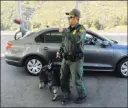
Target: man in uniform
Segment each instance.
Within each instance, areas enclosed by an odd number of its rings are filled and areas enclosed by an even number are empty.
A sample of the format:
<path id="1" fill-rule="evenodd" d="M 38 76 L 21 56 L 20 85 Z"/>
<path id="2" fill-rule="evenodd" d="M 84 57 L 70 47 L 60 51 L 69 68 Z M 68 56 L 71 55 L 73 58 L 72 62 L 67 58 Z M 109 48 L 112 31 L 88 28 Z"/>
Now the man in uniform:
<path id="1" fill-rule="evenodd" d="M 80 13 L 79 10 L 75 9 L 74 9 L 70 12 L 65 14 L 69 16 L 68 17 L 69 27 L 65 29 L 59 28 L 59 32 L 62 32 L 63 36 L 64 36 L 62 42 L 61 46 L 58 52 L 57 53 L 57 57 L 60 57 L 61 53 L 63 56 L 63 58 L 60 71 L 61 73 L 61 89 L 63 94 L 63 98 L 61 102 L 63 105 L 68 103 L 70 99 L 70 78 L 72 78 L 74 83 L 75 84 L 78 95 L 78 97 L 75 101 L 75 103 L 80 103 L 84 102 L 87 95 L 87 90 L 82 80 L 83 74 L 83 67 L 84 57 L 83 53 L 84 47 L 85 33 L 86 33 L 85 29 L 83 25 L 79 24 Z"/>

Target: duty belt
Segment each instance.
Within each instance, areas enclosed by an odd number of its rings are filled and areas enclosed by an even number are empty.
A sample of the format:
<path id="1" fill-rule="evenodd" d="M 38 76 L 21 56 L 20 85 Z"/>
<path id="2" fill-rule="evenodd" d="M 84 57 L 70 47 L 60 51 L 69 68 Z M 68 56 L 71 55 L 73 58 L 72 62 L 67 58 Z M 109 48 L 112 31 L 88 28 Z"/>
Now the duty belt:
<path id="1" fill-rule="evenodd" d="M 69 53 L 71 54 L 67 53 L 66 54 L 65 52 L 63 57 L 66 59 L 64 60 L 68 60 L 74 62 L 77 60 L 81 59 L 83 57 L 83 53 L 82 52 L 80 53 L 74 53 L 76 54 Z"/>

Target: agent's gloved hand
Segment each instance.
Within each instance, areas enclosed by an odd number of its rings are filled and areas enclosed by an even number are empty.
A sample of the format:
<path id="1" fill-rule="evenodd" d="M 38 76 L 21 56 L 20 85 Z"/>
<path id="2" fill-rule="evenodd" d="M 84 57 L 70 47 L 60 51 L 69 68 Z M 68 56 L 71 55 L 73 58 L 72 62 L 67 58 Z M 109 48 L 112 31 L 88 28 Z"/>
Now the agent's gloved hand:
<path id="1" fill-rule="evenodd" d="M 59 28 L 59 32 L 63 32 L 63 30 L 61 26 Z"/>
<path id="2" fill-rule="evenodd" d="M 56 57 L 56 58 L 60 58 L 61 56 L 60 52 L 58 51 L 57 50 Z"/>

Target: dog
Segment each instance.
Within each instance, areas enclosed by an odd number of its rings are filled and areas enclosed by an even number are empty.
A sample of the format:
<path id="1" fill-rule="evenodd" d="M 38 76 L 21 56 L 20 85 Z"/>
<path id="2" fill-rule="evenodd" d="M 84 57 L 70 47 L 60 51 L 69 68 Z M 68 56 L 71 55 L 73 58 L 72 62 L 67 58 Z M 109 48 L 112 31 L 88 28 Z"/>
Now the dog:
<path id="1" fill-rule="evenodd" d="M 42 70 L 39 75 L 39 79 L 40 81 L 39 85 L 39 89 L 42 89 L 48 87 L 53 94 L 53 96 L 52 101 L 56 101 L 59 94 L 58 91 L 59 91 L 60 83 L 60 72 L 59 71 L 55 71 L 53 67 L 53 63 L 51 62 L 49 62 L 47 66 L 46 64 L 42 69 Z"/>

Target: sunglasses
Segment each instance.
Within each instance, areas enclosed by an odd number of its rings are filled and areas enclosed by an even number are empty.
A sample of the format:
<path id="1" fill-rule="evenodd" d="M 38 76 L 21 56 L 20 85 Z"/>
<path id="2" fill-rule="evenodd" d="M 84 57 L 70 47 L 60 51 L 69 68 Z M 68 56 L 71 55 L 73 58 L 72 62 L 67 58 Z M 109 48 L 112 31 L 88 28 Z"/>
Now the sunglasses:
<path id="1" fill-rule="evenodd" d="M 67 18 L 69 19 L 76 18 L 71 16 L 69 17 Z"/>

